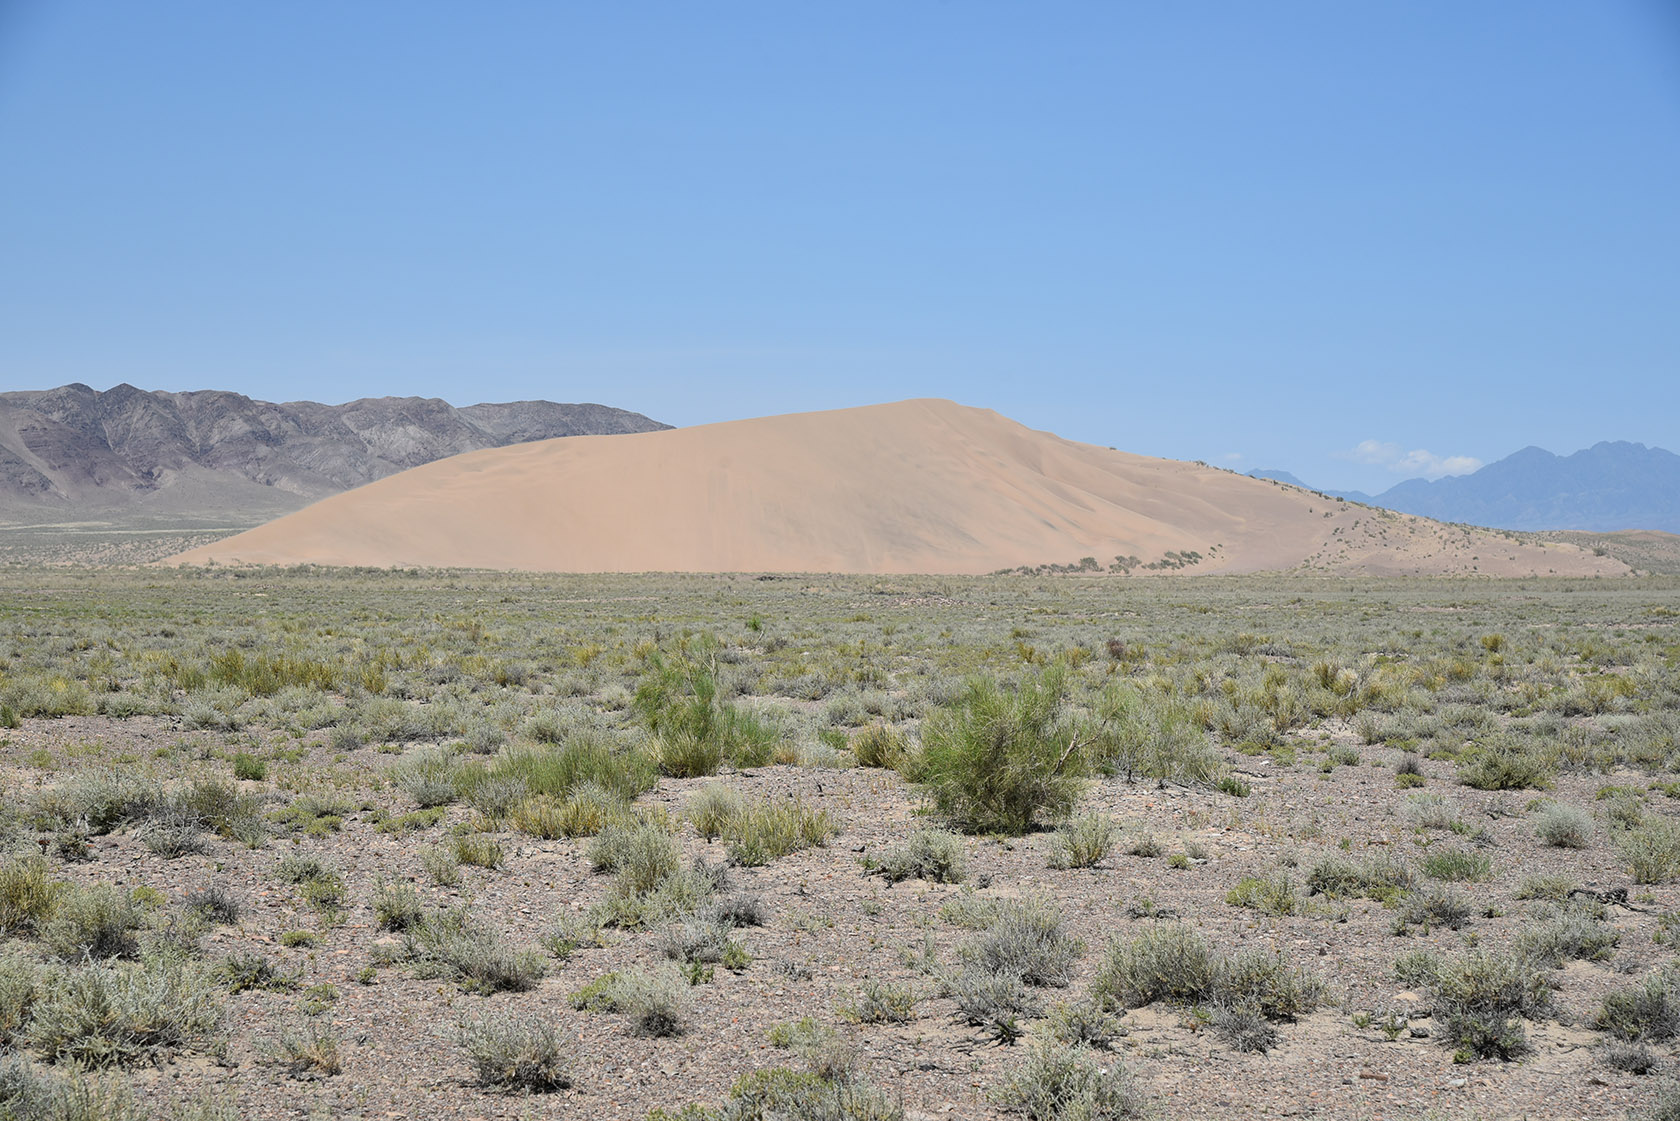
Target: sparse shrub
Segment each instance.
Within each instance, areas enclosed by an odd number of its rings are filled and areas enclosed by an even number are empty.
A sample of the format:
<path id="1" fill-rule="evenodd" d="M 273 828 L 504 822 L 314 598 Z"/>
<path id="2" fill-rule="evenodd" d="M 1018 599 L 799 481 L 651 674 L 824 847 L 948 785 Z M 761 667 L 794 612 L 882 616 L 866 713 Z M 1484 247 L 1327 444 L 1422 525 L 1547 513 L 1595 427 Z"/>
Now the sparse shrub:
<path id="1" fill-rule="evenodd" d="M 1674 971 L 1670 970 L 1652 975 L 1639 985 L 1614 991 L 1605 997 L 1594 1021 L 1596 1027 L 1624 1041 L 1658 1043 L 1669 1041 L 1680 1035 L 1680 991 Z"/>
<path id="2" fill-rule="evenodd" d="M 298 797 L 289 805 L 271 814 L 270 819 L 288 831 L 301 833 L 307 836 L 323 837 L 342 828 L 344 818 L 353 812 L 353 808 L 348 802 L 338 799 L 306 794 Z"/>
<path id="3" fill-rule="evenodd" d="M 656 940 L 656 946 L 664 956 L 681 963 L 715 964 L 722 961 L 731 944 L 732 928 L 719 923 L 689 919 L 665 928 Z"/>
<path id="4" fill-rule="evenodd" d="M 1498 790 L 1531 788 L 1547 789 L 1556 770 L 1556 753 L 1535 746 L 1502 739 L 1497 739 L 1471 751 L 1459 768 L 1459 779 L 1464 785 L 1484 790 Z"/>
<path id="5" fill-rule="evenodd" d="M 1551 801 L 1543 807 L 1535 824 L 1535 832 L 1543 844 L 1553 847 L 1579 849 L 1589 847 L 1592 831 L 1592 820 L 1590 816 L 1578 808 Z"/>
<path id="6" fill-rule="evenodd" d="M 100 961 L 112 958 L 135 956 L 139 948 L 135 933 L 141 924 L 142 916 L 131 897 L 116 887 L 101 884 L 74 888 L 65 894 L 51 919 L 41 929 L 41 939 L 54 954 L 69 962 L 86 958 Z"/>
<path id="7" fill-rule="evenodd" d="M 1571 960 L 1605 961 L 1609 959 L 1621 936 L 1617 931 L 1576 910 L 1542 908 L 1517 935 L 1514 942 L 1516 952 L 1530 961 L 1549 968 L 1556 968 Z"/>
<path id="8" fill-rule="evenodd" d="M 29 1046 L 48 1062 L 68 1061 L 98 1067 L 137 1062 L 159 1054 L 208 1046 L 221 1034 L 222 1006 L 202 969 L 190 961 L 159 958 L 136 964 L 89 965 L 71 969 L 37 999 L 25 1036 Z"/>
<path id="9" fill-rule="evenodd" d="M 1162 1000 L 1178 1003 L 1209 1002 L 1234 1008 L 1255 1008 L 1268 1019 L 1292 1019 L 1316 1009 L 1323 992 L 1323 982 L 1312 974 L 1288 964 L 1282 957 L 1260 951 L 1247 951 L 1228 957 L 1214 952 L 1198 934 L 1181 924 L 1161 924 L 1129 942 L 1111 943 L 1092 986 L 1092 995 L 1117 1002 L 1124 1007 L 1138 1007 Z"/>
<path id="10" fill-rule="evenodd" d="M 1404 895 L 1396 905 L 1396 933 L 1403 933 L 1405 927 L 1413 925 L 1425 928 L 1444 927 L 1455 930 L 1460 929 L 1469 922 L 1471 907 L 1468 898 L 1455 889 L 1441 885 L 1429 885 L 1424 889 Z"/>
<path id="11" fill-rule="evenodd" d="M 1065 674 L 1060 666 L 1023 680 L 1012 694 L 991 680 L 975 680 L 955 706 L 935 711 L 922 727 L 924 781 L 938 810 L 958 828 L 969 833 L 998 832 L 1018 834 L 1026 831 L 1040 814 L 1065 815 L 1082 787 L 1083 760 L 1076 748 L 1076 738 L 1064 714 Z"/>
<path id="12" fill-rule="evenodd" d="M 1279 1034 L 1258 1008 L 1250 1005 L 1217 1004 L 1211 1009 L 1210 1023 L 1215 1032 L 1236 1051 L 1246 1053 L 1265 1053 L 1277 1045 Z"/>
<path id="13" fill-rule="evenodd" d="M 563 1035 L 554 1022 L 504 1012 L 462 1021 L 457 1028 L 457 1037 L 475 1071 L 479 1085 L 502 1090 L 534 1092 L 547 1092 L 569 1088 L 572 1083 L 573 1062 Z"/>
<path id="14" fill-rule="evenodd" d="M 1544 974 L 1519 955 L 1503 955 L 1477 950 L 1449 959 L 1431 960 L 1427 980 L 1435 996 L 1443 1044 L 1456 1048 L 1463 1059 L 1496 1057 L 1507 1061 L 1528 1051 L 1528 1044 L 1522 1020 L 1534 1018 L 1550 1010 L 1552 995 Z"/>
<path id="15" fill-rule="evenodd" d="M 9 1047 L 28 1019 L 31 1007 L 48 978 L 45 970 L 34 961 L 20 955 L 6 954 L 0 956 L 0 1050 Z"/>
<path id="16" fill-rule="evenodd" d="M 1175 923 L 1157 925 L 1131 941 L 1111 943 L 1092 983 L 1092 993 L 1112 1000 L 1129 1009 L 1160 1001 L 1186 1002 L 1196 999 L 1210 989 L 1217 971 L 1217 958 L 1203 938 L 1188 927 Z"/>
<path id="17" fill-rule="evenodd" d="M 441 845 L 425 845 L 420 848 L 420 859 L 422 868 L 431 880 L 439 886 L 454 886 L 461 881 L 459 862 L 452 847 Z"/>
<path id="18" fill-rule="evenodd" d="M 712 782 L 690 794 L 685 805 L 685 815 L 700 835 L 709 841 L 723 835 L 730 822 L 747 811 L 748 801 L 740 791 L 722 782 Z"/>
<path id="19" fill-rule="evenodd" d="M 1115 1040 L 1129 1033 L 1119 1016 L 1110 1011 L 1098 1000 L 1087 999 L 1057 1005 L 1050 1011 L 1045 1026 L 1051 1038 L 1063 1044 L 1087 1046 L 1100 1049 L 1110 1049 Z"/>
<path id="20" fill-rule="evenodd" d="M 378 926 L 382 929 L 397 932 L 404 932 L 414 929 L 423 921 L 424 913 L 419 894 L 413 886 L 404 882 L 381 879 L 376 882 L 371 902 Z"/>
<path id="21" fill-rule="evenodd" d="M 558 959 L 564 961 L 580 948 L 603 945 L 600 923 L 592 916 L 585 914 L 562 913 L 542 937 L 541 942 L 545 950 Z"/>
<path id="22" fill-rule="evenodd" d="M 1067 1121 L 1074 1118 L 1092 1121 L 1123 1121 L 1151 1116 L 1154 1111 L 1126 1066 L 1111 1058 L 1100 1064 L 1087 1048 L 1052 1042 L 1034 1045 L 1001 1086 L 993 1092 L 993 1099 L 1007 1110 L 1024 1115 L 1030 1121 Z"/>
<path id="23" fill-rule="evenodd" d="M 1680 876 L 1680 825 L 1667 818 L 1651 817 L 1642 824 L 1623 833 L 1616 841 L 1616 846 L 1636 883 L 1644 884 L 1666 883 Z"/>
<path id="24" fill-rule="evenodd" d="M 737 767 L 761 766 L 769 762 L 779 734 L 749 711 L 721 696 L 713 671 L 693 664 L 671 667 L 660 658 L 654 662 L 653 672 L 639 684 L 632 703 L 654 735 L 653 751 L 660 770 L 675 777 L 696 777 L 715 773 L 725 759 Z"/>
<path id="25" fill-rule="evenodd" d="M 1051 840 L 1049 862 L 1052 869 L 1093 868 L 1110 854 L 1118 840 L 1118 826 L 1112 817 L 1098 812 L 1074 817 L 1059 825 Z"/>
<path id="26" fill-rule="evenodd" d="M 689 1001 L 688 986 L 674 971 L 637 972 L 609 974 L 574 994 L 572 1000 L 573 1006 L 581 1009 L 607 1011 L 624 1014 L 632 1035 L 658 1037 L 675 1036 L 684 1030 Z"/>
<path id="27" fill-rule="evenodd" d="M 57 829 L 82 822 L 95 835 L 105 834 L 123 826 L 143 822 L 165 798 L 161 784 L 144 776 L 120 770 L 96 770 L 77 775 L 58 788 L 45 791 L 36 798 L 33 815 L 38 826 L 45 829 Z"/>
<path id="28" fill-rule="evenodd" d="M 1451 830 L 1458 822 L 1458 817 L 1452 802 L 1442 794 L 1419 792 L 1408 796 L 1401 808 L 1401 818 L 1414 828 L 1441 830 Z"/>
<path id="29" fill-rule="evenodd" d="M 286 1067 L 292 1077 L 331 1076 L 340 1073 L 342 1069 L 338 1037 L 331 1027 L 311 1019 L 296 1027 L 285 1027 L 280 1033 L 273 1058 L 279 1065 Z"/>
<path id="30" fill-rule="evenodd" d="M 1017 975 L 1026 985 L 1064 987 L 1071 981 L 1073 961 L 1083 952 L 1083 945 L 1064 931 L 1059 911 L 1046 905 L 1002 900 L 993 920 L 983 935 L 962 948 L 961 955 L 966 964 L 993 973 Z"/>
<path id="31" fill-rule="evenodd" d="M 649 822 L 631 827 L 611 827 L 600 832 L 588 847 L 587 856 L 596 872 L 616 872 L 625 886 L 638 893 L 649 892 L 663 879 L 674 873 L 679 866 L 680 854 L 674 841 L 663 827 Z"/>
<path id="32" fill-rule="evenodd" d="M 1285 875 L 1267 878 L 1245 877 L 1226 895 L 1226 902 L 1230 905 L 1257 910 L 1264 914 L 1277 915 L 1295 914 L 1300 907 L 1301 902 L 1291 881 Z"/>
<path id="33" fill-rule="evenodd" d="M 183 900 L 183 905 L 188 911 L 197 913 L 210 922 L 225 925 L 232 925 L 238 923 L 242 910 L 240 902 L 228 889 L 220 885 L 213 884 L 187 893 Z"/>
<path id="34" fill-rule="evenodd" d="M 1605 1047 L 1602 1053 L 1605 1063 L 1613 1069 L 1640 1076 L 1649 1075 L 1661 1066 L 1661 1058 L 1644 1043 L 1612 1042 Z"/>
<path id="35" fill-rule="evenodd" d="M 935 883 L 961 883 L 964 876 L 965 858 L 962 839 L 944 830 L 920 829 L 912 833 L 904 843 L 889 849 L 877 857 L 865 859 L 866 870 L 882 875 L 891 884 L 915 877 Z"/>
<path id="36" fill-rule="evenodd" d="M 971 1025 L 988 1027 L 1003 1042 L 1012 1042 L 1023 1033 L 1017 1021 L 1022 1017 L 1037 1017 L 1043 1013 L 1042 1003 L 1017 973 L 992 971 L 970 965 L 943 979 L 945 991 L 955 1002 L 962 1018 Z"/>
<path id="37" fill-rule="evenodd" d="M 462 909 L 431 915 L 404 935 L 405 950 L 416 965 L 416 976 L 450 978 L 465 990 L 486 995 L 500 991 L 525 991 L 534 987 L 547 970 L 542 955 L 533 950 L 514 950 L 492 931 L 473 922 Z"/>

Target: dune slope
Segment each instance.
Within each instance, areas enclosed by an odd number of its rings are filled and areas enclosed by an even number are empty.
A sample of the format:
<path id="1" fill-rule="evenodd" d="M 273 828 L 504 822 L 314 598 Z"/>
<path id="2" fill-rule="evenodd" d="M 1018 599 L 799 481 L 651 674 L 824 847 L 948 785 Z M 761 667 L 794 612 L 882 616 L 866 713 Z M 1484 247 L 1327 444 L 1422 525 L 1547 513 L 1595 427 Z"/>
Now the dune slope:
<path id="1" fill-rule="evenodd" d="M 323 501 L 253 530 L 173 558 L 171 563 L 451 566 L 549 571 L 739 571 L 984 573 L 1017 566 L 1136 557 L 1140 573 L 1172 553 L 1199 552 L 1198 572 L 1316 568 L 1381 572 L 1617 574 L 1626 566 L 1572 546 L 1536 544 L 1321 498 L 1310 492 L 1195 464 L 1132 455 L 1039 433 L 991 412 L 935 399 L 757 419 L 647 433 L 558 439 L 473 452 L 420 466 Z"/>

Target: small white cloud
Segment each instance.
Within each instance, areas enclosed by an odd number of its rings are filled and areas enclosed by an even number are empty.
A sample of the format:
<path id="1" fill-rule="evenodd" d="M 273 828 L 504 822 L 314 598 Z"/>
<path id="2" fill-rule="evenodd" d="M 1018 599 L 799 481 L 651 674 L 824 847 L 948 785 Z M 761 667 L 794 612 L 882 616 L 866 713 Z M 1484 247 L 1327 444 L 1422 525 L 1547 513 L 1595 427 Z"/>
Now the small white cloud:
<path id="1" fill-rule="evenodd" d="M 1221 458 L 1222 462 L 1235 464 L 1243 460 L 1244 456 L 1237 452 L 1225 453 Z"/>
<path id="2" fill-rule="evenodd" d="M 1340 453 L 1340 457 L 1383 467 L 1394 473 L 1431 479 L 1474 472 L 1483 466 L 1483 461 L 1469 455 L 1440 456 L 1424 449 L 1403 450 L 1398 444 L 1368 439 L 1361 442 L 1349 451 Z"/>

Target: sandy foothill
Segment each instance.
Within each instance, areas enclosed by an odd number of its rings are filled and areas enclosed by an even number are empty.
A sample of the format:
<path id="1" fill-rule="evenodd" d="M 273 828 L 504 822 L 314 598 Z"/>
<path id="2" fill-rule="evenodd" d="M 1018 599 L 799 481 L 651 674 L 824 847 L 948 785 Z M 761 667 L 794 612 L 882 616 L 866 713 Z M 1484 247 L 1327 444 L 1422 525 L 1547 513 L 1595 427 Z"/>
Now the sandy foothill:
<path id="1" fill-rule="evenodd" d="M 974 574 L 1026 566 L 1137 558 L 1133 572 L 1184 570 L 1175 556 L 1196 555 L 1188 571 L 1232 573 L 1297 569 L 1384 574 L 1617 575 L 1629 571 L 1620 561 L 1568 544 L 1546 543 L 1378 510 L 1200 464 L 1140 456 L 1033 431 L 992 411 L 925 399 L 858 408 L 763 418 L 639 434 L 557 439 L 463 454 L 394 475 L 230 538 L 177 555 L 170 563 L 461 567 L 567 572 L 793 572 Z"/>

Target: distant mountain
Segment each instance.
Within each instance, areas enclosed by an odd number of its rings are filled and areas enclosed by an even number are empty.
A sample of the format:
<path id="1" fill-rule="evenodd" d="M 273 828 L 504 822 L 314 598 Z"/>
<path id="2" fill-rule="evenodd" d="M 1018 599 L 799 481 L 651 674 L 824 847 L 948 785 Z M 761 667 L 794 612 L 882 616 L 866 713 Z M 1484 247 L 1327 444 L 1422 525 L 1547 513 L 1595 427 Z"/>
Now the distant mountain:
<path id="1" fill-rule="evenodd" d="M 1515 530 L 1578 530 L 1582 531 L 1653 530 L 1680 533 L 1680 455 L 1636 443 L 1607 441 L 1565 457 L 1531 446 L 1469 474 L 1435 480 L 1411 479 L 1373 497 L 1359 492 L 1322 491 L 1330 495 L 1438 520 Z M 1255 471 L 1254 477 L 1271 478 L 1315 490 L 1283 471 Z"/>
<path id="2" fill-rule="evenodd" d="M 334 406 L 312 402 L 268 403 L 227 391 L 149 392 L 124 384 L 102 393 L 79 383 L 48 390 L 0 393 L 0 516 L 28 520 L 93 516 L 121 521 L 191 518 L 252 524 L 415 466 L 463 452 L 561 436 L 646 432 L 670 427 L 639 414 L 599 405 L 534 401 L 454 407 L 441 400 L 414 397 L 365 399 Z"/>

